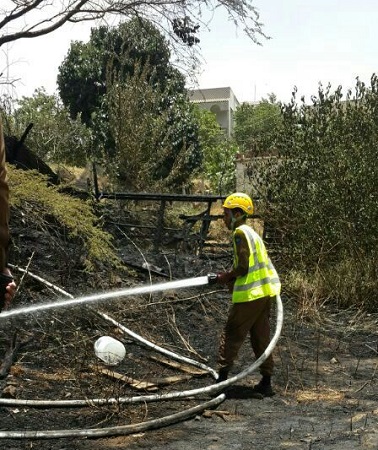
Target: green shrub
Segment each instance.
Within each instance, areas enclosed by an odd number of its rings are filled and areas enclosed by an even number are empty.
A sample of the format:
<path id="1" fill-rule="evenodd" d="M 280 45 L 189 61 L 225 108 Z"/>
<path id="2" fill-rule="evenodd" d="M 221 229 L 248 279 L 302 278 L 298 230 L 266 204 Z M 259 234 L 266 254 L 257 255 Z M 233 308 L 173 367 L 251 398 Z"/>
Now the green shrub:
<path id="1" fill-rule="evenodd" d="M 299 106 L 294 96 L 290 104 L 283 106 L 283 126 L 277 141 L 280 154 L 280 164 L 276 176 L 267 181 L 271 188 L 272 202 L 269 206 L 269 220 L 280 233 L 282 241 L 281 264 L 288 270 L 300 271 L 305 278 L 312 278 L 314 273 L 320 273 L 319 283 L 323 285 L 322 296 L 333 300 L 335 304 L 347 306 L 352 303 L 372 307 L 377 304 L 378 229 L 376 225 L 378 220 L 378 168 L 377 164 L 378 148 L 378 78 L 373 74 L 370 87 L 358 80 L 354 92 L 349 91 L 345 98 L 340 87 L 332 93 L 329 85 L 325 90 L 321 85 L 317 97 L 312 97 L 312 105 L 306 105 L 303 98 Z"/>

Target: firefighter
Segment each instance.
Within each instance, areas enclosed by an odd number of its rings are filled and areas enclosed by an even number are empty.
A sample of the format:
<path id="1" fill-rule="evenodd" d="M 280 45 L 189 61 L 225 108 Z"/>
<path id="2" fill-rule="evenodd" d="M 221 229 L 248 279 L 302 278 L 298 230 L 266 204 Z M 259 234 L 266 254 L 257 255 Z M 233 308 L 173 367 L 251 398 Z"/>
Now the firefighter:
<path id="1" fill-rule="evenodd" d="M 226 380 L 245 338 L 249 335 L 252 348 L 256 358 L 261 356 L 270 342 L 270 311 L 272 298 L 279 294 L 281 285 L 277 274 L 268 256 L 264 243 L 258 234 L 246 223 L 248 216 L 252 215 L 254 210 L 252 200 L 247 194 L 237 192 L 228 196 L 223 204 L 224 212 L 223 220 L 227 228 L 232 231 L 234 254 L 233 270 L 217 274 L 216 281 L 222 285 L 227 285 L 232 293 L 232 305 L 220 341 L 218 361 L 219 365 L 219 376 L 217 383 Z M 261 380 L 254 388 L 255 392 L 267 397 L 274 395 L 271 383 L 271 377 L 273 373 L 273 358 L 271 354 L 260 366 Z"/>

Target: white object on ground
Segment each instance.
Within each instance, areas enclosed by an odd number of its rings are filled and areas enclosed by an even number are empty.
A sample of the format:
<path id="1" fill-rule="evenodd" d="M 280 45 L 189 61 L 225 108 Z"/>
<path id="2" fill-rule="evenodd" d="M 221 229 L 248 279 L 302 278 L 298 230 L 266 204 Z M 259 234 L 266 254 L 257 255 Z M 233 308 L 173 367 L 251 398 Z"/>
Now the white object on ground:
<path id="1" fill-rule="evenodd" d="M 120 363 L 124 359 L 126 352 L 125 347 L 123 343 L 109 336 L 102 336 L 95 342 L 94 347 L 95 352 L 96 356 L 108 365 L 116 365 Z"/>

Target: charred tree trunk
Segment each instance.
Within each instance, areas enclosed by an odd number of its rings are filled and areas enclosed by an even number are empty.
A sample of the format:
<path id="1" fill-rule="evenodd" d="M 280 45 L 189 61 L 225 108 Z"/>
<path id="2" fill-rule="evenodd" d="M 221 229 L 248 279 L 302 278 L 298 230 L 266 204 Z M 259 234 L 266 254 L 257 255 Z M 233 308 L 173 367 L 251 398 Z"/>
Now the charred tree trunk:
<path id="1" fill-rule="evenodd" d="M 59 184 L 59 179 L 57 174 L 39 157 L 24 144 L 28 134 L 34 125 L 32 123 L 28 125 L 20 139 L 14 136 L 4 136 L 6 152 L 6 161 L 19 169 L 28 170 L 36 170 L 42 174 L 47 175 L 50 182 L 54 184 Z"/>

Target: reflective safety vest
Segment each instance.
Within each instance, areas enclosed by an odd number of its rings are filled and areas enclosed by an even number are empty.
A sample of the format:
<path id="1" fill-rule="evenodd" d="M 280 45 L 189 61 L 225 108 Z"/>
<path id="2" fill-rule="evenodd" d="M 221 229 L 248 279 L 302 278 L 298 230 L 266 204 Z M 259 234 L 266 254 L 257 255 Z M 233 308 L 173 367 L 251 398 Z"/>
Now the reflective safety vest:
<path id="1" fill-rule="evenodd" d="M 240 225 L 234 232 L 234 237 L 236 230 L 241 230 L 244 234 L 248 243 L 250 253 L 249 260 L 249 266 L 248 273 L 242 277 L 237 277 L 234 286 L 232 298 L 233 303 L 247 302 L 268 296 L 273 297 L 280 293 L 281 285 L 279 278 L 275 269 L 269 258 L 264 244 L 261 238 L 252 228 L 247 225 Z M 236 247 L 234 238 L 234 266 L 236 268 L 238 264 Z"/>

